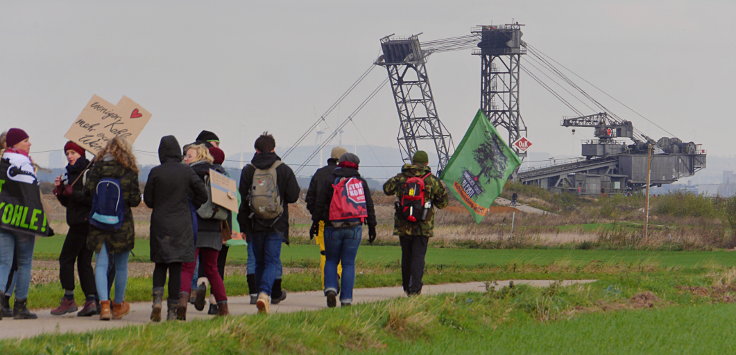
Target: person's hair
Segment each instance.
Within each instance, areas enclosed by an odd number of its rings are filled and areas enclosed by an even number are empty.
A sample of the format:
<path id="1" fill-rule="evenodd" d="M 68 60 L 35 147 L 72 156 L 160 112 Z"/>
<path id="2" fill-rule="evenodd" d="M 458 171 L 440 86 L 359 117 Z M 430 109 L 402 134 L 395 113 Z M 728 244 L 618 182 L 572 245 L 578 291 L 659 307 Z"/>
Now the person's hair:
<path id="1" fill-rule="evenodd" d="M 213 163 L 214 159 L 204 144 L 188 144 L 185 152 L 191 149 L 194 149 L 196 153 L 195 160 L 192 162 L 206 161 L 209 163 Z"/>
<path id="2" fill-rule="evenodd" d="M 255 140 L 254 147 L 257 151 L 264 153 L 273 151 L 275 148 L 275 140 L 272 135 L 267 132 L 264 132 Z"/>
<path id="3" fill-rule="evenodd" d="M 100 151 L 95 157 L 101 158 L 108 154 L 112 156 L 113 159 L 119 163 L 125 168 L 137 173 L 139 172 L 137 165 L 135 156 L 132 152 L 132 148 L 128 142 L 116 135 L 113 139 L 108 142 L 107 146 Z"/>
<path id="4" fill-rule="evenodd" d="M 6 148 L 6 141 L 7 131 L 2 131 L 4 132 L 0 133 L 0 155 L 3 154 Z"/>

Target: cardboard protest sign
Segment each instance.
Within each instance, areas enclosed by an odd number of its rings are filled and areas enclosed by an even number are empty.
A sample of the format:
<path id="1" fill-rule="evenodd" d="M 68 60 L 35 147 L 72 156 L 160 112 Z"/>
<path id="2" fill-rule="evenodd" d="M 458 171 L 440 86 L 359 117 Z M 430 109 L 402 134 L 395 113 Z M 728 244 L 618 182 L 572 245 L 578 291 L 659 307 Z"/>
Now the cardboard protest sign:
<path id="1" fill-rule="evenodd" d="M 132 100 L 126 97 L 122 98 L 117 106 L 94 94 L 67 132 L 64 137 L 75 142 L 88 151 L 96 155 L 113 137 L 119 136 L 125 140 L 132 145 L 151 117 L 150 113 Z"/>
<path id="2" fill-rule="evenodd" d="M 43 236 L 52 236 L 54 233 L 48 223 L 48 220 L 44 212 L 38 182 L 34 176 L 25 175 L 15 167 L 11 166 L 7 159 L 0 162 L 0 228 Z"/>
<path id="3" fill-rule="evenodd" d="M 235 181 L 220 173 L 214 170 L 210 169 L 210 179 L 212 202 L 229 210 L 237 213 L 239 205 L 237 197 L 237 187 Z"/>

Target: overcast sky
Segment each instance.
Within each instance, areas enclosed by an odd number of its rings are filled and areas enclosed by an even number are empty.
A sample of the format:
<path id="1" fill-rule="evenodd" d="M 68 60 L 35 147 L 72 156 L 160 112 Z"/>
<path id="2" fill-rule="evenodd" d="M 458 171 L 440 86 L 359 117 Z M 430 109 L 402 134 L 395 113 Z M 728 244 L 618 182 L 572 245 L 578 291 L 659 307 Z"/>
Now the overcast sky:
<path id="1" fill-rule="evenodd" d="M 736 1 L 721 0 L 627 1 L 297 1 L 0 1 L 0 106 L 2 129 L 17 126 L 29 131 L 35 152 L 62 148 L 64 134 L 93 93 L 116 103 L 123 94 L 139 102 L 154 116 L 134 145 L 137 150 L 155 151 L 161 135 L 174 134 L 184 143 L 192 140 L 202 128 L 217 132 L 226 152 L 251 150 L 253 140 L 264 130 L 273 132 L 281 152 L 297 139 L 379 55 L 379 38 L 392 33 L 403 36 L 422 32 L 420 39 L 428 40 L 468 34 L 475 25 L 523 22 L 524 40 L 605 90 L 683 140 L 704 144 L 709 154 L 732 155 L 734 123 L 732 119 L 736 53 L 735 28 Z M 432 54 L 427 66 L 440 117 L 458 142 L 479 106 L 480 58 L 467 51 Z M 574 136 L 559 124 L 561 117 L 574 115 L 527 76 L 522 74 L 520 107 L 536 151 L 562 155 L 578 155 L 580 140 L 592 137 L 592 132 L 580 128 Z M 399 121 L 388 86 L 344 129 L 343 143 L 395 147 Z M 385 69 L 377 67 L 349 99 L 334 112 L 323 130 L 333 130 L 386 75 Z M 655 139 L 669 135 L 618 105 L 609 108 Z M 314 144 L 314 135 L 306 143 Z"/>

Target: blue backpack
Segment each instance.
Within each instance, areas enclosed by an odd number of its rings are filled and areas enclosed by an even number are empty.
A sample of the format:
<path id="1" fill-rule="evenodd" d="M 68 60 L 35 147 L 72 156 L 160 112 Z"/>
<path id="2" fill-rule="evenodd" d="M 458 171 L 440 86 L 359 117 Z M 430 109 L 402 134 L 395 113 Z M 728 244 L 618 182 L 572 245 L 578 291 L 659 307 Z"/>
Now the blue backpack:
<path id="1" fill-rule="evenodd" d="M 89 221 L 90 225 L 102 230 L 111 231 L 115 231 L 121 229 L 124 218 L 124 204 L 120 180 L 116 178 L 104 177 L 97 183 L 93 197 Z"/>

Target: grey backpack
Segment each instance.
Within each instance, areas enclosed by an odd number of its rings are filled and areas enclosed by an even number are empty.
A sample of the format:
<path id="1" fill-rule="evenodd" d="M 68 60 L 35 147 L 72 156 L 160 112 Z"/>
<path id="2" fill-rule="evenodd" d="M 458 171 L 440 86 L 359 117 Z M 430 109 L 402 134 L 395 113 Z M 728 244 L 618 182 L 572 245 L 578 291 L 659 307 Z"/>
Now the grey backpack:
<path id="1" fill-rule="evenodd" d="M 208 175 L 206 175 L 204 180 L 206 188 L 208 198 L 206 202 L 201 205 L 197 210 L 197 213 L 201 218 L 206 219 L 227 220 L 228 216 L 228 211 L 224 208 L 215 204 L 212 199 L 212 189 L 210 180 Z"/>
<path id="2" fill-rule="evenodd" d="M 252 182 L 248 196 L 248 201 L 251 211 L 250 217 L 263 220 L 275 220 L 282 215 L 284 210 L 277 183 L 277 177 L 276 168 L 283 163 L 277 160 L 272 166 L 267 169 L 259 169 L 254 166 L 255 170 L 253 177 Z"/>

